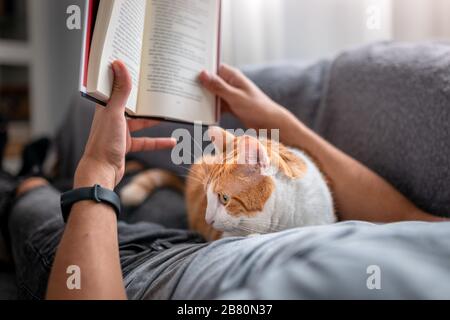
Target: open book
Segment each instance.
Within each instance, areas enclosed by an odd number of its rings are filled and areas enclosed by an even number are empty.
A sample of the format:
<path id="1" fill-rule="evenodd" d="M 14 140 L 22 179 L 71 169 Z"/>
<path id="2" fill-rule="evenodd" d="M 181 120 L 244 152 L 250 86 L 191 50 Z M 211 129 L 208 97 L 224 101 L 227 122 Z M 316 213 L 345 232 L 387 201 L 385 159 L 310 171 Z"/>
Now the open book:
<path id="1" fill-rule="evenodd" d="M 153 118 L 186 123 L 202 123 L 207 126 L 219 123 L 220 112 L 219 99 L 202 88 L 197 78 L 201 70 L 206 70 L 211 73 L 217 73 L 220 55 L 221 0 L 87 0 L 84 43 L 82 56 L 81 91 L 83 95 L 105 106 L 111 95 L 113 80 L 112 61 L 123 60 L 132 76 L 133 88 L 127 104 L 127 114 L 132 117 Z"/>

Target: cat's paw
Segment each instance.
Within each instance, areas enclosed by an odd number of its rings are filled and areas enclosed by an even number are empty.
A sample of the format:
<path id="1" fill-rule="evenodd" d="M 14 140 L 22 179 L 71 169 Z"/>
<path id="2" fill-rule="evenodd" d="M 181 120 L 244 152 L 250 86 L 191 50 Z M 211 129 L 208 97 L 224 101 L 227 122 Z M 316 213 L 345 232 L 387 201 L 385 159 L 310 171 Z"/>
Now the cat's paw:
<path id="1" fill-rule="evenodd" d="M 128 206 L 138 206 L 140 205 L 147 199 L 148 195 L 148 191 L 143 188 L 139 185 L 133 184 L 131 184 L 126 186 L 121 190 L 120 195 L 123 205 Z"/>

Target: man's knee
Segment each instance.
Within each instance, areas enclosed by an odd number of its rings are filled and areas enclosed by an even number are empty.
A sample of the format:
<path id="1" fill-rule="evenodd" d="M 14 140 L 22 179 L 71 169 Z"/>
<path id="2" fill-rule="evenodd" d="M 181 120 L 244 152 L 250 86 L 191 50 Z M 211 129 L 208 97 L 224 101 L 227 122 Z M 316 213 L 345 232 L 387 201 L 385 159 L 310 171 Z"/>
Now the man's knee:
<path id="1" fill-rule="evenodd" d="M 25 194 L 30 192 L 41 187 L 47 186 L 49 185 L 48 181 L 42 178 L 37 177 L 35 178 L 31 178 L 24 181 L 18 186 L 16 193 L 16 197 L 19 198 Z"/>
<path id="2" fill-rule="evenodd" d="M 12 246 L 26 241 L 39 230 L 51 224 L 56 224 L 62 229 L 64 225 L 60 208 L 60 193 L 48 185 L 41 184 L 37 181 L 24 186 L 19 196 L 16 200 L 11 210 L 8 223 Z"/>

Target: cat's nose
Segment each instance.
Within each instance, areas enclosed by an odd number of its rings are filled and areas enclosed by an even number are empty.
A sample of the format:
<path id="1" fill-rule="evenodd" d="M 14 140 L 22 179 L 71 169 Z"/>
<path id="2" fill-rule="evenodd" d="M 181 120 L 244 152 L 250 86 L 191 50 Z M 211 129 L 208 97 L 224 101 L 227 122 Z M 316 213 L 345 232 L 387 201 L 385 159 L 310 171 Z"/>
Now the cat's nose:
<path id="1" fill-rule="evenodd" d="M 212 226 L 212 224 L 213 226 L 215 222 L 214 217 L 208 217 L 207 215 L 206 220 L 207 224 Z"/>
<path id="2" fill-rule="evenodd" d="M 215 214 L 210 213 L 212 212 L 207 212 L 206 215 L 205 219 L 208 225 L 213 225 L 215 221 Z"/>

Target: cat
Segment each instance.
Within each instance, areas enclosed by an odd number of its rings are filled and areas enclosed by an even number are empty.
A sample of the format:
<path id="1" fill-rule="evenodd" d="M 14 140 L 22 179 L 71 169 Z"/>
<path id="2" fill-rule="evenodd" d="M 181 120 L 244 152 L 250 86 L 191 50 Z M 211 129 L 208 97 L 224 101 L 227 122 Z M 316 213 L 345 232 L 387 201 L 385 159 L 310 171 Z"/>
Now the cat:
<path id="1" fill-rule="evenodd" d="M 290 148 L 268 139 L 260 139 L 249 136 L 238 137 L 218 127 L 212 127 L 208 132 L 217 154 L 203 157 L 194 163 L 187 178 L 184 188 L 181 180 L 171 173 L 161 170 L 149 170 L 138 175 L 129 185 L 125 186 L 120 195 L 125 205 L 139 205 L 157 188 L 170 186 L 180 190 L 184 190 L 190 229 L 199 233 L 207 240 L 212 241 L 223 237 L 240 236 L 248 236 L 271 233 L 299 227 L 329 224 L 337 222 L 331 190 L 324 176 L 318 167 L 305 152 Z"/>

